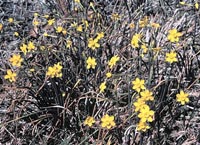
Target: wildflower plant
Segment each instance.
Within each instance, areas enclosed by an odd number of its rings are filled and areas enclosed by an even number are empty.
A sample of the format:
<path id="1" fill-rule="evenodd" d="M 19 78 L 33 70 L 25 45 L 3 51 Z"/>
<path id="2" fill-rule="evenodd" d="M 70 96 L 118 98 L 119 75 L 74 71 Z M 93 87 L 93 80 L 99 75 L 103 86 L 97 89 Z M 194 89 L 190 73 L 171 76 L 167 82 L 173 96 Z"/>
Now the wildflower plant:
<path id="1" fill-rule="evenodd" d="M 95 121 L 93 117 L 89 116 L 88 116 L 84 122 L 84 125 L 88 125 L 90 128 L 93 124 L 94 122 L 95 124 Z"/>
<path id="2" fill-rule="evenodd" d="M 16 73 L 9 69 L 8 71 L 7 69 L 7 73 L 4 77 L 4 78 L 9 80 L 11 82 L 15 82 L 16 80 L 17 73 L 16 75 Z"/>
<path id="3" fill-rule="evenodd" d="M 102 121 L 101 125 L 104 129 L 105 128 L 109 129 L 116 126 L 114 119 L 114 116 L 110 116 L 108 114 L 104 115 L 101 119 L 101 123 Z"/>

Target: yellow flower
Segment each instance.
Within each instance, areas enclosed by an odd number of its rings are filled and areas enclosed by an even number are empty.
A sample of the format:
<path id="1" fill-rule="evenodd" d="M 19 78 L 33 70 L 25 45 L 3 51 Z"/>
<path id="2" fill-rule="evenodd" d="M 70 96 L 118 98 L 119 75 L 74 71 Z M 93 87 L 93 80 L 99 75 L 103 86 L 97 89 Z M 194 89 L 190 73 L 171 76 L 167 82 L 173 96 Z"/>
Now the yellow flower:
<path id="1" fill-rule="evenodd" d="M 150 128 L 146 122 L 144 122 L 140 121 L 137 125 L 137 130 L 139 131 L 143 131 L 144 132 Z"/>
<path id="2" fill-rule="evenodd" d="M 51 26 L 55 21 L 55 19 L 52 19 L 48 20 L 48 25 Z"/>
<path id="3" fill-rule="evenodd" d="M 134 23 L 130 23 L 129 26 L 130 29 L 132 29 L 136 26 L 135 25 Z"/>
<path id="4" fill-rule="evenodd" d="M 89 25 L 87 20 L 84 20 L 83 18 L 82 22 L 84 23 L 86 29 L 87 29 Z"/>
<path id="5" fill-rule="evenodd" d="M 101 125 L 104 129 L 105 128 L 109 129 L 116 126 L 115 122 L 114 121 L 114 116 L 110 116 L 107 114 L 105 115 L 101 118 L 101 123 L 102 121 Z"/>
<path id="6" fill-rule="evenodd" d="M 177 54 L 173 51 L 169 52 L 171 53 L 166 53 L 166 58 L 165 58 L 167 62 L 171 63 L 176 62 L 178 61 L 176 57 Z"/>
<path id="7" fill-rule="evenodd" d="M 34 17 L 38 17 L 38 13 L 34 13 Z"/>
<path id="8" fill-rule="evenodd" d="M 45 32 L 44 31 L 43 36 L 47 37 L 49 35 L 47 34 L 49 33 Z"/>
<path id="9" fill-rule="evenodd" d="M 133 35 L 131 42 L 131 46 L 137 48 L 139 47 L 139 43 L 141 36 L 141 34 L 135 33 L 137 34 Z"/>
<path id="10" fill-rule="evenodd" d="M 78 25 L 80 26 L 77 26 L 76 30 L 79 32 L 83 32 L 83 30 L 82 25 Z"/>
<path id="11" fill-rule="evenodd" d="M 40 47 L 40 51 L 41 49 L 42 51 L 45 50 L 45 46 L 41 45 Z"/>
<path id="12" fill-rule="evenodd" d="M 43 16 L 43 17 L 47 19 L 48 17 L 49 19 L 49 15 L 47 14 Z"/>
<path id="13" fill-rule="evenodd" d="M 62 30 L 63 35 L 66 35 L 67 34 L 67 30 L 65 29 Z"/>
<path id="14" fill-rule="evenodd" d="M 179 4 L 183 5 L 187 4 L 184 2 L 179 2 Z"/>
<path id="15" fill-rule="evenodd" d="M 152 22 L 151 25 L 151 27 L 155 28 L 159 28 L 160 26 L 160 24 Z"/>
<path id="16" fill-rule="evenodd" d="M 14 21 L 14 19 L 13 18 L 9 18 L 8 21 L 9 23 L 13 23 Z"/>
<path id="17" fill-rule="evenodd" d="M 147 47 L 145 44 L 142 44 L 141 47 L 143 49 L 143 53 L 147 53 L 148 48 Z"/>
<path id="18" fill-rule="evenodd" d="M 53 67 L 48 67 L 48 70 L 46 74 L 48 74 L 46 75 L 52 78 L 57 77 L 62 77 L 62 72 L 61 72 L 63 67 L 61 67 L 63 66 L 59 63 L 56 64 L 55 63 Z"/>
<path id="19" fill-rule="evenodd" d="M 29 52 L 35 49 L 35 46 L 33 42 L 29 41 L 28 43 L 27 50 L 28 48 L 28 52 Z"/>
<path id="20" fill-rule="evenodd" d="M 153 101 L 154 99 L 155 98 L 151 95 L 154 94 L 148 90 L 146 90 L 141 92 L 140 93 L 140 94 L 143 100 L 146 101 Z"/>
<path id="21" fill-rule="evenodd" d="M 188 97 L 189 95 L 182 90 L 181 90 L 179 94 L 176 95 L 177 98 L 176 98 L 178 102 L 180 102 L 183 106 L 184 104 L 189 102 L 189 98 Z"/>
<path id="22" fill-rule="evenodd" d="M 3 24 L 0 23 L 0 32 L 3 28 Z"/>
<path id="23" fill-rule="evenodd" d="M 140 91 L 145 89 L 145 85 L 144 87 L 145 81 L 143 80 L 139 80 L 141 79 L 137 78 L 133 81 L 132 82 L 133 86 L 132 89 L 138 91 L 136 92 L 140 92 Z"/>
<path id="24" fill-rule="evenodd" d="M 100 47 L 100 44 L 98 43 L 98 39 L 89 38 L 88 43 L 88 47 L 92 49 L 92 50 L 96 50 L 95 49 Z"/>
<path id="25" fill-rule="evenodd" d="M 62 77 L 62 72 L 61 72 L 63 67 L 62 66 L 60 63 L 56 63 L 58 64 L 54 64 L 54 69 L 55 67 L 56 71 L 55 77 Z"/>
<path id="26" fill-rule="evenodd" d="M 109 78 L 112 76 L 112 73 L 108 72 L 107 74 L 106 72 L 106 77 Z"/>
<path id="27" fill-rule="evenodd" d="M 96 64 L 97 66 L 96 59 L 92 57 L 88 57 L 87 62 L 86 60 L 87 65 L 87 69 L 91 69 L 89 68 L 95 69 Z"/>
<path id="28" fill-rule="evenodd" d="M 14 32 L 14 34 L 17 38 L 19 35 L 19 33 L 18 32 Z"/>
<path id="29" fill-rule="evenodd" d="M 57 34 L 58 33 L 61 33 L 63 29 L 63 27 L 62 26 L 58 26 L 56 29 Z"/>
<path id="30" fill-rule="evenodd" d="M 139 27 L 143 27 L 142 28 L 146 26 L 147 26 L 148 22 L 148 17 L 146 15 L 144 18 L 139 21 Z"/>
<path id="31" fill-rule="evenodd" d="M 115 13 L 113 13 L 111 17 L 112 20 L 115 21 L 119 20 L 120 18 L 119 14 Z"/>
<path id="32" fill-rule="evenodd" d="M 26 44 L 22 44 L 22 46 L 20 46 L 20 50 L 26 55 L 27 51 L 27 45 Z"/>
<path id="33" fill-rule="evenodd" d="M 52 78 L 54 78 L 56 73 L 56 69 L 53 67 L 48 67 L 48 70 L 46 74 L 48 74 L 46 75 Z"/>
<path id="34" fill-rule="evenodd" d="M 195 4 L 195 8 L 198 10 L 199 9 L 199 5 L 197 1 Z"/>
<path id="35" fill-rule="evenodd" d="M 35 26 L 38 26 L 39 25 L 39 21 L 36 19 L 34 19 L 32 24 Z"/>
<path id="36" fill-rule="evenodd" d="M 31 72 L 34 72 L 35 70 L 36 69 L 32 68 L 28 70 Z"/>
<path id="37" fill-rule="evenodd" d="M 8 71 L 7 69 L 7 75 L 4 76 L 5 79 L 7 79 L 11 82 L 15 82 L 16 80 L 16 78 L 17 74 L 13 72 L 9 69 Z"/>
<path id="38" fill-rule="evenodd" d="M 97 32 L 97 35 L 96 39 L 98 40 L 104 37 L 104 32 L 99 32 L 98 34 Z"/>
<path id="39" fill-rule="evenodd" d="M 99 88 L 100 90 L 100 93 L 104 92 L 104 91 L 106 88 L 106 82 L 104 82 L 102 83 L 101 84 Z"/>
<path id="40" fill-rule="evenodd" d="M 21 63 L 23 60 L 19 54 L 14 54 L 9 60 L 12 65 L 15 66 L 20 67 L 21 65 Z"/>
<path id="41" fill-rule="evenodd" d="M 74 21 L 71 25 L 71 27 L 77 27 L 77 23 L 75 22 Z"/>
<path id="42" fill-rule="evenodd" d="M 67 44 L 66 47 L 69 48 L 72 46 L 72 41 L 71 40 L 67 40 Z"/>
<path id="43" fill-rule="evenodd" d="M 79 3 L 80 3 L 80 0 L 74 0 L 74 2 Z"/>
<path id="44" fill-rule="evenodd" d="M 152 109 L 151 111 L 148 105 L 147 105 L 141 109 L 139 114 L 138 115 L 138 116 L 141 120 L 141 122 L 147 122 L 145 121 L 152 122 L 153 120 L 154 112 Z"/>
<path id="45" fill-rule="evenodd" d="M 116 55 L 112 57 L 108 63 L 108 64 L 111 69 L 115 64 L 116 66 L 117 60 L 118 62 L 120 58 Z"/>
<path id="46" fill-rule="evenodd" d="M 182 33 L 178 32 L 177 29 L 173 29 L 169 30 L 168 34 L 169 33 L 167 37 L 170 42 L 178 42 L 179 41 L 179 37 L 182 36 Z"/>
<path id="47" fill-rule="evenodd" d="M 90 128 L 93 124 L 94 122 L 95 124 L 95 120 L 94 117 L 88 116 L 84 122 L 84 125 L 88 125 Z"/>
<path id="48" fill-rule="evenodd" d="M 89 5 L 91 6 L 89 7 L 94 7 L 94 3 L 92 2 L 91 1 Z"/>
<path id="49" fill-rule="evenodd" d="M 136 102 L 133 103 L 133 104 L 135 107 L 135 112 L 138 112 L 139 111 L 146 106 L 147 106 L 144 99 L 142 98 L 138 98 Z"/>

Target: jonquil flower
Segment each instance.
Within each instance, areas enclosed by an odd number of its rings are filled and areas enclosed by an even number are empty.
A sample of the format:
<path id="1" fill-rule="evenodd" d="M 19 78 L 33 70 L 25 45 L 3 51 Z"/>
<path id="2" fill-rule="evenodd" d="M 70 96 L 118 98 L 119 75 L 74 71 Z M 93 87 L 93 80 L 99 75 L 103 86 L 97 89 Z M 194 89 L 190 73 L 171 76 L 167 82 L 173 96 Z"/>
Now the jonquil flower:
<path id="1" fill-rule="evenodd" d="M 112 57 L 108 63 L 108 65 L 111 69 L 115 64 L 116 66 L 117 60 L 118 62 L 120 58 L 116 55 Z"/>
<path id="2" fill-rule="evenodd" d="M 177 53 L 176 55 L 176 52 L 172 51 L 170 53 L 166 53 L 166 58 L 165 58 L 167 62 L 171 63 L 176 62 L 178 61 L 176 57 Z"/>
<path id="3" fill-rule="evenodd" d="M 80 0 L 74 0 L 74 2 L 79 3 L 80 3 Z"/>
<path id="4" fill-rule="evenodd" d="M 138 112 L 139 111 L 146 106 L 147 106 L 144 99 L 140 98 L 138 98 L 136 102 L 133 103 L 133 104 L 135 107 L 135 112 Z"/>
<path id="5" fill-rule="evenodd" d="M 9 18 L 8 21 L 9 23 L 13 23 L 14 21 L 14 19 L 13 18 Z"/>
<path id="6" fill-rule="evenodd" d="M 62 26 L 58 26 L 56 29 L 57 34 L 58 33 L 61 33 L 63 29 L 63 27 Z"/>
<path id="7" fill-rule="evenodd" d="M 109 78 L 112 76 L 112 73 L 108 72 L 107 74 L 106 72 L 106 77 Z"/>
<path id="8" fill-rule="evenodd" d="M 140 92 L 141 98 L 145 101 L 153 101 L 154 99 L 155 98 L 151 95 L 154 94 L 148 90 L 147 90 Z"/>
<path id="9" fill-rule="evenodd" d="M 136 92 L 140 92 L 140 91 L 145 89 L 145 85 L 144 87 L 145 81 L 138 78 L 137 78 L 133 81 L 132 82 L 133 86 L 132 89 L 138 91 Z"/>
<path id="10" fill-rule="evenodd" d="M 143 53 L 147 53 L 148 48 L 147 47 L 145 44 L 142 44 L 141 47 L 143 49 Z"/>
<path id="11" fill-rule="evenodd" d="M 160 24 L 152 22 L 151 25 L 151 27 L 155 28 L 159 28 L 160 26 Z"/>
<path id="12" fill-rule="evenodd" d="M 100 44 L 98 43 L 98 39 L 89 38 L 88 43 L 88 47 L 92 49 L 92 50 L 96 50 L 95 49 L 100 47 Z"/>
<path id="13" fill-rule="evenodd" d="M 144 18 L 139 21 L 139 27 L 143 28 L 143 27 L 147 26 L 148 22 L 148 17 L 146 15 Z"/>
<path id="14" fill-rule="evenodd" d="M 195 8 L 198 10 L 199 9 L 199 5 L 197 1 L 195 4 Z"/>
<path id="15" fill-rule="evenodd" d="M 9 69 L 8 71 L 7 69 L 7 74 L 3 77 L 6 79 L 7 79 L 11 82 L 15 82 L 16 80 L 16 78 L 17 74 L 13 72 Z"/>
<path id="16" fill-rule="evenodd" d="M 85 20 L 83 19 L 82 21 L 85 26 L 85 29 L 87 29 L 89 25 L 87 20 Z"/>
<path id="17" fill-rule="evenodd" d="M 70 48 L 72 45 L 72 41 L 71 40 L 67 40 L 66 45 L 67 48 Z"/>
<path id="18" fill-rule="evenodd" d="M 12 65 L 18 67 L 22 66 L 21 65 L 21 63 L 23 60 L 19 54 L 14 54 L 9 60 Z"/>
<path id="19" fill-rule="evenodd" d="M 135 48 L 138 48 L 139 47 L 139 43 L 141 36 L 141 34 L 135 33 L 137 34 L 133 35 L 131 42 L 131 46 Z"/>
<path id="20" fill-rule="evenodd" d="M 134 23 L 130 23 L 129 26 L 130 29 L 132 29 L 136 26 L 135 25 Z"/>
<path id="21" fill-rule="evenodd" d="M 19 35 L 19 33 L 18 32 L 14 32 L 14 34 L 17 38 Z"/>
<path id="22" fill-rule="evenodd" d="M 114 121 L 114 116 L 110 116 L 107 114 L 105 115 L 101 118 L 101 123 L 102 121 L 101 125 L 104 129 L 105 128 L 109 129 L 116 126 L 115 122 Z"/>
<path id="23" fill-rule="evenodd" d="M 47 32 L 44 32 L 43 35 L 45 37 L 49 36 Z"/>
<path id="24" fill-rule="evenodd" d="M 49 19 L 49 15 L 47 14 L 43 16 L 43 17 L 47 19 L 48 17 Z"/>
<path id="25" fill-rule="evenodd" d="M 50 78 L 58 77 L 58 78 L 62 77 L 62 72 L 61 72 L 63 67 L 62 66 L 59 62 L 56 64 L 55 63 L 53 67 L 48 67 L 47 76 L 52 77 Z"/>
<path id="26" fill-rule="evenodd" d="M 183 5 L 187 4 L 184 2 L 179 2 L 179 4 Z"/>
<path id="27" fill-rule="evenodd" d="M 92 57 L 88 57 L 87 62 L 86 60 L 87 65 L 87 69 L 91 69 L 89 68 L 95 69 L 96 64 L 97 66 L 96 59 Z"/>
<path id="28" fill-rule="evenodd" d="M 27 45 L 26 44 L 22 44 L 22 46 L 20 46 L 20 50 L 26 55 L 27 51 Z"/>
<path id="29" fill-rule="evenodd" d="M 55 19 L 52 19 L 48 20 L 48 25 L 51 26 L 55 21 Z"/>
<path id="30" fill-rule="evenodd" d="M 137 130 L 139 131 L 143 131 L 144 132 L 150 128 L 146 122 L 144 122 L 140 121 L 137 125 Z"/>
<path id="31" fill-rule="evenodd" d="M 35 49 L 35 46 L 33 42 L 29 41 L 28 43 L 27 50 L 28 48 L 28 52 L 29 52 Z"/>
<path id="32" fill-rule="evenodd" d="M 0 23 L 0 32 L 3 28 L 3 24 Z"/>
<path id="33" fill-rule="evenodd" d="M 154 112 L 152 109 L 151 111 L 148 105 L 146 106 L 141 109 L 139 114 L 138 115 L 138 116 L 141 120 L 141 122 L 147 122 L 145 121 L 152 122 L 153 120 Z"/>
<path id="34" fill-rule="evenodd" d="M 39 14 L 38 13 L 34 13 L 34 17 L 38 17 Z"/>
<path id="35" fill-rule="evenodd" d="M 189 100 L 188 96 L 190 96 L 182 90 L 181 90 L 179 94 L 176 95 L 176 97 L 177 101 L 181 103 L 182 105 L 186 105 L 184 104 L 189 102 Z"/>
<path id="36" fill-rule="evenodd" d="M 114 21 L 116 21 L 120 19 L 120 15 L 116 13 L 114 13 L 111 15 L 111 19 Z"/>
<path id="37" fill-rule="evenodd" d="M 93 124 L 94 122 L 95 124 L 95 120 L 94 117 L 88 116 L 84 122 L 84 125 L 88 125 L 90 128 Z"/>
<path id="38" fill-rule="evenodd" d="M 78 25 L 80 26 L 77 26 L 76 30 L 79 32 L 83 32 L 83 28 L 82 25 Z"/>
<path id="39" fill-rule="evenodd" d="M 100 93 L 104 92 L 104 91 L 106 88 L 106 82 L 104 82 L 102 83 L 101 84 L 99 88 L 100 90 Z"/>
<path id="40" fill-rule="evenodd" d="M 178 32 L 177 29 L 171 29 L 170 31 L 169 29 L 168 36 L 167 37 L 170 42 L 178 42 L 179 41 L 179 37 L 182 36 L 182 33 Z"/>
<path id="41" fill-rule="evenodd" d="M 62 32 L 64 36 L 65 35 L 67 34 L 67 30 L 63 28 Z"/>
<path id="42" fill-rule="evenodd" d="M 34 19 L 32 23 L 34 27 L 35 26 L 38 26 L 39 24 L 39 23 L 38 19 Z"/>
<path id="43" fill-rule="evenodd" d="M 104 32 L 99 32 L 98 34 L 97 32 L 97 35 L 96 39 L 98 40 L 104 37 Z"/>

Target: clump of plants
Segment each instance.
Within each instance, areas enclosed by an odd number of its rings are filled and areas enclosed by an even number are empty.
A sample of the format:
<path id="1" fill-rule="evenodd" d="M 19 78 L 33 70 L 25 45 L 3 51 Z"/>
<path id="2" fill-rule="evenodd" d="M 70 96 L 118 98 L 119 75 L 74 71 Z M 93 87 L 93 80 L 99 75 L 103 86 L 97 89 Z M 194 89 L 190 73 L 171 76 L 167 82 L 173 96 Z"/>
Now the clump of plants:
<path id="1" fill-rule="evenodd" d="M 16 12 L 21 15 L 6 15 L 0 20 L 1 58 L 1 79 L 3 80 L 1 101 L 2 117 L 0 121 L 1 131 L 1 143 L 22 144 L 140 144 L 180 144 L 195 143 L 199 141 L 198 124 L 199 104 L 199 78 L 200 68 L 199 20 L 199 3 L 195 1 L 164 3 L 160 6 L 158 2 L 149 3 L 145 1 L 137 4 L 130 0 L 118 1 L 101 1 L 59 0 L 55 2 L 48 1 L 40 4 L 29 2 L 13 3 L 17 7 Z M 22 8 L 23 4 L 27 6 L 25 12 Z M 150 10 L 156 6 L 158 11 Z M 10 2 L 3 2 L 6 7 Z M 160 11 L 163 7 L 167 10 Z M 7 9 L 3 10 L 9 13 Z"/>

